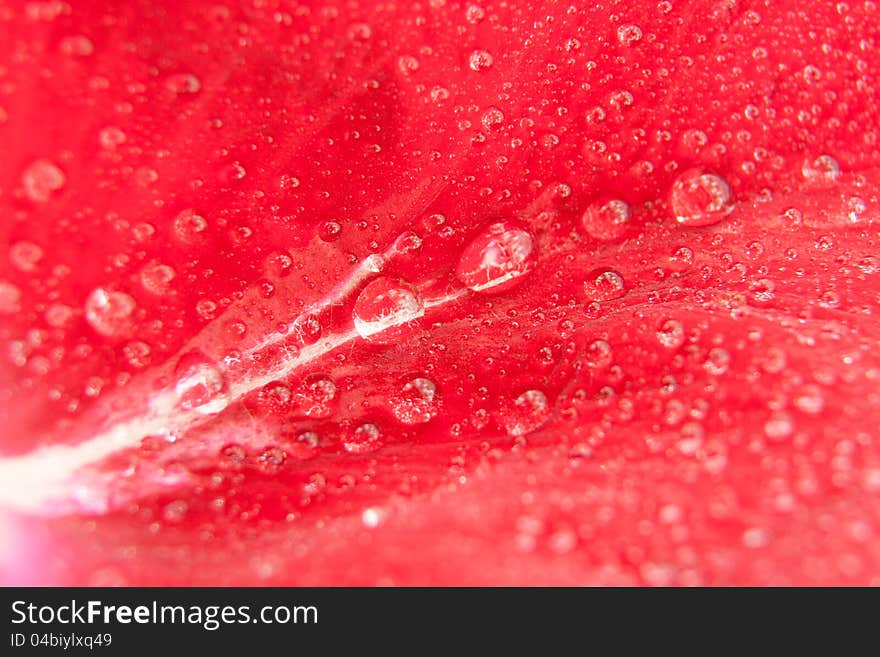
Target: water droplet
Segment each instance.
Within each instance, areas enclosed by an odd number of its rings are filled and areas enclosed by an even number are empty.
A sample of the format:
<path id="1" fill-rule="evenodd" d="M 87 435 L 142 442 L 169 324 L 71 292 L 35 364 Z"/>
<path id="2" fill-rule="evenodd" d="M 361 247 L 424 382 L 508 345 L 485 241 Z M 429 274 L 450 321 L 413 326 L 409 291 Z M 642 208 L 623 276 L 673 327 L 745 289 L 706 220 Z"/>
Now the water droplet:
<path id="1" fill-rule="evenodd" d="M 733 210 L 732 195 L 730 188 L 726 181 L 718 175 L 699 169 L 691 169 L 681 174 L 672 185 L 669 200 L 672 212 L 678 222 L 688 226 L 707 226 L 719 222 Z"/>
<path id="2" fill-rule="evenodd" d="M 626 286 L 623 278 L 616 270 L 604 268 L 595 270 L 589 274 L 584 284 L 585 292 L 589 300 L 596 301 L 607 301 L 622 297 L 626 294 Z"/>
<path id="3" fill-rule="evenodd" d="M 629 24 L 618 27 L 617 32 L 618 41 L 625 46 L 630 46 L 641 40 L 642 36 L 643 36 L 641 28 L 633 24 Z"/>
<path id="4" fill-rule="evenodd" d="M 590 205 L 581 217 L 581 222 L 588 235 L 597 240 L 604 241 L 611 241 L 616 240 L 623 236 L 629 224 L 631 217 L 630 207 L 626 202 L 618 199 L 603 201 L 598 201 Z"/>
<path id="5" fill-rule="evenodd" d="M 12 245 L 10 249 L 10 262 L 19 270 L 25 272 L 31 272 L 35 270 L 44 253 L 42 248 L 35 244 L 30 242 L 22 241 Z"/>
<path id="6" fill-rule="evenodd" d="M 38 203 L 48 202 L 52 195 L 62 189 L 66 182 L 66 176 L 60 168 L 46 160 L 37 160 L 28 166 L 24 171 L 21 178 L 25 194 L 31 200 Z"/>
<path id="7" fill-rule="evenodd" d="M 476 71 L 481 71 L 489 69 L 493 65 L 494 59 L 490 53 L 484 50 L 475 50 L 469 55 L 468 64 L 471 70 Z"/>
<path id="8" fill-rule="evenodd" d="M 113 291 L 98 287 L 92 291 L 85 302 L 85 318 L 94 330 L 100 334 L 109 337 L 118 336 L 128 332 L 132 327 L 132 315 L 136 307 L 136 301 L 129 295 L 120 291 Z"/>
<path id="9" fill-rule="evenodd" d="M 535 242 L 530 232 L 512 221 L 504 221 L 490 224 L 464 248 L 455 271 L 457 278 L 472 291 L 497 293 L 508 289 L 520 283 L 523 276 L 531 272 L 535 264 Z"/>
<path id="10" fill-rule="evenodd" d="M 126 141 L 126 134 L 120 129 L 116 127 L 110 126 L 103 129 L 99 132 L 99 142 L 104 149 L 113 150 L 115 149 Z"/>
<path id="11" fill-rule="evenodd" d="M 354 304 L 353 315 L 354 326 L 360 336 L 366 338 L 420 318 L 424 313 L 424 307 L 418 293 L 404 282 L 386 277 L 381 277 L 372 281 L 362 290 Z"/>
<path id="12" fill-rule="evenodd" d="M 335 221 L 326 221 L 318 229 L 318 235 L 321 240 L 325 242 L 332 242 L 339 238 L 342 228 L 341 224 Z"/>
<path id="13" fill-rule="evenodd" d="M 814 159 L 809 159 L 805 160 L 802 166 L 802 175 L 806 180 L 814 182 L 833 182 L 840 176 L 840 166 L 836 159 L 829 155 L 824 154 Z"/>
<path id="14" fill-rule="evenodd" d="M 436 399 L 437 391 L 436 386 L 431 380 L 421 377 L 417 377 L 406 383 L 400 392 L 390 398 L 389 402 L 392 412 L 398 421 L 404 424 L 411 425 L 429 422 L 437 413 L 437 404 Z"/>
<path id="15" fill-rule="evenodd" d="M 123 353 L 126 359 L 131 366 L 139 369 L 148 366 L 151 360 L 151 348 L 147 343 L 138 340 L 127 343 L 123 348 Z"/>
<path id="16" fill-rule="evenodd" d="M 287 459 L 288 455 L 284 450 L 278 447 L 272 446 L 263 450 L 257 457 L 256 462 L 259 469 L 267 473 L 276 473 L 282 468 Z"/>
<path id="17" fill-rule="evenodd" d="M 323 419 L 331 416 L 337 395 L 337 385 L 331 380 L 321 376 L 317 376 L 308 380 L 296 390 L 292 399 L 292 405 L 298 415 L 319 419 Z"/>
<path id="18" fill-rule="evenodd" d="M 677 349 L 684 343 L 685 337 L 685 332 L 682 323 L 674 319 L 667 319 L 660 324 L 656 334 L 657 338 L 661 345 L 669 349 Z"/>
<path id="19" fill-rule="evenodd" d="M 165 85 L 168 90 L 179 95 L 190 94 L 194 94 L 199 92 L 201 88 L 201 82 L 195 75 L 188 73 L 182 73 L 169 76 L 166 80 Z"/>
<path id="20" fill-rule="evenodd" d="M 415 72 L 419 69 L 419 63 L 417 59 L 410 55 L 404 55 L 399 57 L 397 61 L 398 69 L 405 75 L 409 75 Z"/>
<path id="21" fill-rule="evenodd" d="M 176 275 L 174 269 L 169 266 L 156 261 L 152 261 L 144 266 L 140 274 L 141 285 L 149 292 L 158 296 L 164 295 L 168 293 L 170 289 L 170 284 Z"/>
<path id="22" fill-rule="evenodd" d="M 381 432 L 375 424 L 369 423 L 365 423 L 360 425 L 352 431 L 347 432 L 344 436 L 342 443 L 343 447 L 347 452 L 357 454 L 368 453 L 378 449 L 383 445 Z"/>
<path id="23" fill-rule="evenodd" d="M 704 369 L 710 374 L 717 376 L 723 375 L 728 370 L 731 358 L 729 353 L 721 347 L 715 347 L 710 350 L 703 364 Z"/>
<path id="24" fill-rule="evenodd" d="M 546 394 L 539 390 L 528 390 L 520 394 L 505 410 L 500 420 L 509 436 L 522 436 L 534 431 L 544 424 L 549 418 L 551 410 Z"/>
<path id="25" fill-rule="evenodd" d="M 191 243 L 196 241 L 206 229 L 208 224 L 205 218 L 192 209 L 185 209 L 178 214 L 174 220 L 173 227 L 175 235 L 182 241 L 187 243 Z"/>
<path id="26" fill-rule="evenodd" d="M 193 351 L 181 357 L 175 369 L 176 382 L 175 390 L 180 408 L 184 410 L 193 410 L 205 415 L 218 413 L 225 409 L 229 401 L 226 391 L 226 383 L 224 375 L 216 364 L 199 351 Z"/>
<path id="27" fill-rule="evenodd" d="M 493 106 L 488 108 L 484 113 L 481 120 L 483 127 L 487 130 L 493 130 L 502 126 L 505 119 L 504 113 L 498 108 Z"/>
<path id="28" fill-rule="evenodd" d="M 599 370 L 607 368 L 613 363 L 613 351 L 611 346 L 606 340 L 596 340 L 589 345 L 585 353 L 585 362 L 590 369 Z"/>
<path id="29" fill-rule="evenodd" d="M 320 439 L 319 435 L 315 432 L 310 430 L 302 430 L 293 435 L 283 434 L 285 441 L 285 448 L 287 452 L 293 459 L 300 460 L 308 460 L 314 458 L 318 455 Z"/>
<path id="30" fill-rule="evenodd" d="M 18 287 L 8 281 L 0 280 L 0 314 L 12 314 L 18 312 L 20 309 L 21 291 Z"/>
<path id="31" fill-rule="evenodd" d="M 825 404 L 824 396 L 820 387 L 814 384 L 808 384 L 803 386 L 794 399 L 794 404 L 796 408 L 805 413 L 812 415 L 816 415 L 820 413 L 824 410 Z"/>
<path id="32" fill-rule="evenodd" d="M 794 429 L 794 423 L 790 415 L 786 413 L 776 413 L 765 422 L 764 427 L 765 434 L 767 438 L 773 441 L 781 441 L 789 437 L 792 433 Z"/>

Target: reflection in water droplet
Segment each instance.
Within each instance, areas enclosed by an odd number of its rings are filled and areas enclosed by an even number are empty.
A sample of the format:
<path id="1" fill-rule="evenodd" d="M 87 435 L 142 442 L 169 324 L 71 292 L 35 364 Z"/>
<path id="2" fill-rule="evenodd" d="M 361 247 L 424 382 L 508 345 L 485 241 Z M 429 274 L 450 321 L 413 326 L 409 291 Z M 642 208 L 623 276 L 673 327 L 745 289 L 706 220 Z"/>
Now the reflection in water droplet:
<path id="1" fill-rule="evenodd" d="M 456 269 L 456 276 L 465 286 L 474 291 L 497 293 L 508 289 L 520 283 L 522 278 L 534 268 L 536 256 L 534 239 L 529 231 L 512 221 L 502 221 L 490 225 L 474 238 L 463 250 Z"/>
<path id="2" fill-rule="evenodd" d="M 110 337 L 125 334 L 131 329 L 132 315 L 136 307 L 135 300 L 129 295 L 120 291 L 112 291 L 99 287 L 92 291 L 85 303 L 85 318 L 95 331 L 102 335 Z"/>
<path id="3" fill-rule="evenodd" d="M 681 174 L 672 185 L 669 200 L 672 212 L 678 222 L 688 226 L 708 226 L 720 221 L 733 210 L 732 194 L 729 186 L 725 180 L 716 174 L 706 172 L 701 169 L 691 169 Z"/>
<path id="4" fill-rule="evenodd" d="M 175 369 L 176 380 L 175 389 L 179 402 L 179 407 L 184 410 L 193 410 L 205 415 L 218 413 L 225 409 L 229 402 L 226 392 L 226 382 L 222 372 L 217 365 L 200 352 L 195 351 L 182 356 Z"/>
<path id="5" fill-rule="evenodd" d="M 424 308 L 421 299 L 416 291 L 403 282 L 386 277 L 381 277 L 372 281 L 362 290 L 355 303 L 353 311 L 354 326 L 360 336 L 365 338 L 383 332 L 390 328 L 413 321 L 424 315 Z"/>

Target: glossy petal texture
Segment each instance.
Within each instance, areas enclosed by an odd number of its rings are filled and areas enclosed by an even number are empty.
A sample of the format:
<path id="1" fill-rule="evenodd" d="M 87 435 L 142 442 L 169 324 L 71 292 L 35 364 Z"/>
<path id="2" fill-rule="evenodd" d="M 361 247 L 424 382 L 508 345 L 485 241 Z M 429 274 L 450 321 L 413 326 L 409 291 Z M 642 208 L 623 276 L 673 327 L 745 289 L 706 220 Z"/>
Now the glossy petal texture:
<path id="1" fill-rule="evenodd" d="M 178 2 L 18 2 L 0 5 L 0 235 L 8 256 L 0 260 L 2 546 L 0 576 L 4 583 L 101 584 L 660 584 L 879 583 L 880 492 L 878 308 L 878 9 L 873 1 L 809 6 L 791 2 L 543 3 L 286 3 L 270 1 L 197 7 Z M 525 265 L 511 249 L 472 249 L 492 225 L 516 227 L 504 244 L 529 244 Z M 482 271 L 493 282 L 513 258 L 516 276 L 486 290 L 469 282 Z M 624 202 L 627 213 L 593 210 L 611 201 Z"/>

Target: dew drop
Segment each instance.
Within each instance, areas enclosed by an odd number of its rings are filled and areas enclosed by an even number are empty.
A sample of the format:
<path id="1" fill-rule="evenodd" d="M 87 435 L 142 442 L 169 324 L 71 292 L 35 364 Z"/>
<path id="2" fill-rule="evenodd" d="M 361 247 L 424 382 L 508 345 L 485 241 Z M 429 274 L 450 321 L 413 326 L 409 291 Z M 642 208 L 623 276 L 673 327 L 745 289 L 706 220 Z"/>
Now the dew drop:
<path id="1" fill-rule="evenodd" d="M 642 36 L 643 36 L 641 28 L 633 24 L 629 24 L 618 27 L 617 32 L 618 41 L 625 46 L 630 46 L 641 40 Z"/>
<path id="2" fill-rule="evenodd" d="M 418 293 L 404 282 L 386 277 L 381 277 L 372 281 L 362 290 L 354 304 L 353 317 L 355 329 L 361 337 L 366 338 L 417 319 L 424 315 L 424 307 Z"/>
<path id="3" fill-rule="evenodd" d="M 463 250 L 455 271 L 457 278 L 472 291 L 498 293 L 513 287 L 521 282 L 522 277 L 531 272 L 535 264 L 535 242 L 530 232 L 512 221 L 502 221 L 490 225 L 474 238 Z"/>
<path id="4" fill-rule="evenodd" d="M 202 353 L 198 351 L 193 351 L 181 357 L 175 369 L 176 382 L 175 387 L 179 407 L 184 410 L 193 410 L 201 414 L 209 415 L 218 413 L 225 409 L 229 402 L 225 377 L 217 365 Z"/>
<path id="5" fill-rule="evenodd" d="M 66 177 L 63 171 L 53 163 L 42 159 L 34 162 L 27 167 L 22 174 L 22 183 L 25 194 L 31 200 L 38 203 L 48 202 L 52 195 L 62 189 L 66 182 Z"/>
<path id="6" fill-rule="evenodd" d="M 656 335 L 658 340 L 663 347 L 670 349 L 677 349 L 684 343 L 685 337 L 685 333 L 684 328 L 681 322 L 675 319 L 670 318 L 662 322 L 657 330 Z"/>
<path id="7" fill-rule="evenodd" d="M 809 159 L 805 160 L 802 166 L 802 174 L 805 180 L 815 182 L 833 182 L 840 176 L 840 166 L 836 159 L 829 155 L 824 154 L 814 159 Z"/>
<path id="8" fill-rule="evenodd" d="M 626 294 L 626 288 L 624 279 L 618 272 L 612 269 L 605 268 L 596 270 L 589 274 L 584 284 L 585 292 L 588 298 L 593 301 L 607 301 L 622 297 Z"/>
<path id="9" fill-rule="evenodd" d="M 470 69 L 477 72 L 489 69 L 493 65 L 494 59 L 492 55 L 487 50 L 475 50 L 469 55 L 468 62 Z"/>
<path id="10" fill-rule="evenodd" d="M 355 428 L 353 431 L 346 432 L 342 441 L 343 448 L 349 453 L 360 454 L 372 452 L 380 448 L 383 445 L 381 432 L 375 424 L 369 423 L 364 423 Z"/>
<path id="11" fill-rule="evenodd" d="M 332 380 L 319 376 L 308 380 L 294 392 L 292 404 L 297 414 L 316 419 L 322 419 L 331 417 L 337 395 L 337 386 Z"/>
<path id="12" fill-rule="evenodd" d="M 129 331 L 132 327 L 132 315 L 136 307 L 136 301 L 129 295 L 120 291 L 113 291 L 99 287 L 92 291 L 85 301 L 85 318 L 92 328 L 100 334 L 108 337 L 119 336 Z"/>
<path id="13" fill-rule="evenodd" d="M 18 312 L 20 309 L 21 291 L 18 287 L 8 281 L 0 280 L 0 314 L 12 314 Z"/>
<path id="14" fill-rule="evenodd" d="M 708 226 L 719 222 L 733 210 L 732 193 L 726 181 L 718 175 L 699 169 L 690 169 L 679 176 L 672 185 L 669 200 L 672 212 L 678 222 L 687 226 Z"/>
<path id="15" fill-rule="evenodd" d="M 185 209 L 178 214 L 174 220 L 173 225 L 174 232 L 178 239 L 184 242 L 189 243 L 196 241 L 207 228 L 207 220 L 193 209 Z"/>
<path id="16" fill-rule="evenodd" d="M 433 381 L 422 377 L 417 377 L 406 383 L 400 392 L 390 398 L 389 403 L 391 410 L 397 420 L 404 424 L 410 425 L 425 423 L 437 415 L 437 388 Z"/>
<path id="17" fill-rule="evenodd" d="M 503 415 L 501 421 L 508 435 L 513 436 L 522 436 L 533 432 L 545 423 L 549 418 L 551 409 L 546 394 L 539 390 L 527 390 L 521 394 L 508 406 Z"/>
<path id="18" fill-rule="evenodd" d="M 44 253 L 42 248 L 35 244 L 30 242 L 23 241 L 15 243 L 11 246 L 9 254 L 11 263 L 18 269 L 23 272 L 31 272 L 35 270 L 39 262 L 43 257 Z"/>
<path id="19" fill-rule="evenodd" d="M 620 238 L 625 233 L 631 218 L 630 207 L 626 202 L 618 199 L 599 201 L 590 205 L 582 215 L 581 222 L 585 230 L 590 237 L 600 241 L 612 241 Z"/>
<path id="20" fill-rule="evenodd" d="M 767 420 L 764 425 L 765 436 L 772 441 L 781 441 L 789 437 L 792 433 L 794 429 L 794 424 L 791 416 L 785 413 L 776 413 Z"/>
<path id="21" fill-rule="evenodd" d="M 201 82 L 195 75 L 187 73 L 182 73 L 169 76 L 166 80 L 165 85 L 168 90 L 179 95 L 184 95 L 195 94 L 199 92 L 201 88 Z"/>
<path id="22" fill-rule="evenodd" d="M 173 268 L 165 264 L 160 263 L 156 261 L 152 261 L 143 267 L 140 274 L 140 281 L 145 290 L 158 296 L 164 295 L 168 293 L 170 289 L 170 285 L 176 274 Z"/>

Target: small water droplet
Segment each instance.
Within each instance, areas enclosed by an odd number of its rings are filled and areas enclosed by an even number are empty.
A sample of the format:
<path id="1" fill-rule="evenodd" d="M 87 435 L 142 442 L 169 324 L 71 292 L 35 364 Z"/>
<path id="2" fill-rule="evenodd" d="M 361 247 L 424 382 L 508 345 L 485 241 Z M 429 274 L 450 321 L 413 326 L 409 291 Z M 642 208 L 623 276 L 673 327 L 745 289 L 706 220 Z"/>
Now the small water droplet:
<path id="1" fill-rule="evenodd" d="M 719 222 L 733 210 L 732 193 L 726 181 L 718 175 L 699 169 L 691 169 L 681 174 L 672 185 L 669 200 L 672 212 L 678 222 L 687 226 L 708 226 Z"/>
<path id="2" fill-rule="evenodd" d="M 372 281 L 362 290 L 354 304 L 353 315 L 354 326 L 360 336 L 366 338 L 415 320 L 423 316 L 424 307 L 418 293 L 404 282 L 386 277 L 381 277 Z"/>
<path id="3" fill-rule="evenodd" d="M 8 281 L 0 280 L 0 314 L 12 314 L 18 312 L 20 309 L 21 291 L 18 287 Z"/>
<path id="4" fill-rule="evenodd" d="M 132 327 L 132 315 L 136 307 L 136 301 L 129 295 L 120 291 L 114 291 L 99 287 L 92 291 L 85 302 L 85 318 L 94 330 L 100 334 L 109 337 L 118 336 L 128 332 Z"/>
<path id="5" fill-rule="evenodd" d="M 505 410 L 500 420 L 509 436 L 522 436 L 534 431 L 544 424 L 549 418 L 551 410 L 546 394 L 539 390 L 528 390 L 520 394 Z"/>
<path id="6" fill-rule="evenodd" d="M 657 338 L 661 345 L 669 349 L 677 349 L 684 343 L 685 337 L 685 333 L 684 328 L 681 322 L 675 319 L 670 318 L 663 321 L 657 330 L 656 334 Z"/>
<path id="7" fill-rule="evenodd" d="M 617 32 L 618 41 L 625 46 L 631 46 L 640 40 L 643 36 L 641 28 L 639 26 L 632 24 L 629 24 L 618 27 Z"/>
<path id="8" fill-rule="evenodd" d="M 492 55 L 487 50 L 475 50 L 469 55 L 468 62 L 470 69 L 477 72 L 487 70 L 493 65 L 494 59 Z"/>
<path id="9" fill-rule="evenodd" d="M 182 241 L 187 243 L 191 243 L 196 241 L 206 229 L 208 224 L 205 218 L 192 209 L 185 209 L 178 214 L 174 220 L 173 227 L 175 235 Z"/>
<path id="10" fill-rule="evenodd" d="M 368 453 L 378 449 L 383 445 L 381 432 L 375 424 L 371 423 L 364 423 L 344 435 L 342 443 L 344 449 L 349 453 L 358 454 Z"/>
<path id="11" fill-rule="evenodd" d="M 23 241 L 15 243 L 11 246 L 9 254 L 11 263 L 18 269 L 23 272 L 31 272 L 35 270 L 39 262 L 43 257 L 44 253 L 42 248 L 31 242 Z"/>
<path id="12" fill-rule="evenodd" d="M 630 207 L 626 202 L 618 199 L 603 201 L 598 201 L 590 205 L 582 215 L 581 222 L 588 235 L 597 240 L 604 241 L 611 241 L 616 240 L 623 236 L 629 224 L 631 217 Z"/>
<path id="13" fill-rule="evenodd" d="M 184 410 L 192 410 L 205 415 L 218 413 L 225 409 L 229 402 L 226 392 L 226 381 L 224 375 L 216 364 L 199 351 L 193 351 L 181 357 L 175 369 L 176 382 L 175 390 L 180 408 Z"/>
<path id="14" fill-rule="evenodd" d="M 474 291 L 497 293 L 508 289 L 520 283 L 523 276 L 532 271 L 536 259 L 534 239 L 529 231 L 512 221 L 502 221 L 490 225 L 475 237 L 463 250 L 456 269 L 456 276 L 465 286 Z"/>
<path id="15" fill-rule="evenodd" d="M 389 398 L 389 404 L 393 413 L 397 420 L 404 424 L 411 425 L 429 422 L 437 413 L 437 404 L 436 400 L 437 392 L 436 386 L 431 380 L 421 377 L 416 377 L 405 384 L 400 392 Z"/>
<path id="16" fill-rule="evenodd" d="M 622 297 L 626 294 L 626 286 L 623 278 L 616 270 L 605 268 L 596 270 L 589 274 L 584 284 L 585 291 L 587 298 L 593 301 L 607 301 Z"/>
<path id="17" fill-rule="evenodd" d="M 158 296 L 167 294 L 170 290 L 170 285 L 176 274 L 173 268 L 169 266 L 156 261 L 152 261 L 144 266 L 140 274 L 141 283 L 145 290 Z"/>
<path id="18" fill-rule="evenodd" d="M 840 166 L 836 159 L 829 155 L 824 154 L 813 159 L 809 158 L 805 160 L 802 166 L 802 175 L 806 180 L 814 182 L 833 182 L 840 176 Z"/>
<path id="19" fill-rule="evenodd" d="M 198 93 L 201 88 L 201 82 L 195 75 L 188 73 L 181 73 L 169 76 L 166 80 L 165 85 L 168 90 L 179 95 L 186 95 Z"/>
<path id="20" fill-rule="evenodd" d="M 66 177 L 63 171 L 53 163 L 41 159 L 30 164 L 24 171 L 21 178 L 24 191 L 27 197 L 31 200 L 38 203 L 45 203 L 49 201 L 53 194 L 62 189 L 66 182 Z"/>

